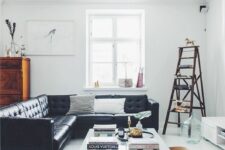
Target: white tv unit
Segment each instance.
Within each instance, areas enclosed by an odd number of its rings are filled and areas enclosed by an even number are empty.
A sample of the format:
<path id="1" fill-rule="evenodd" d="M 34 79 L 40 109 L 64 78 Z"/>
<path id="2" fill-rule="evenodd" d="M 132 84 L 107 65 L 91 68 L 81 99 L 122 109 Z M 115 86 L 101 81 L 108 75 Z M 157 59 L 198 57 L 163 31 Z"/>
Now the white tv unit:
<path id="1" fill-rule="evenodd" d="M 216 145 L 225 150 L 225 135 L 223 135 L 222 136 L 221 131 L 225 131 L 225 117 L 202 117 L 202 137 Z"/>

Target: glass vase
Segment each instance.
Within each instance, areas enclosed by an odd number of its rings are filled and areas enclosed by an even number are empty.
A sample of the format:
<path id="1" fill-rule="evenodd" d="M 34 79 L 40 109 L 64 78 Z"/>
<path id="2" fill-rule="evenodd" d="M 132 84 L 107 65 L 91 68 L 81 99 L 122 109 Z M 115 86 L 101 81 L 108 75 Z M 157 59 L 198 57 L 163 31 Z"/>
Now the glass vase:
<path id="1" fill-rule="evenodd" d="M 141 122 L 140 119 L 136 125 L 137 128 L 141 130 L 143 129 L 143 127 Z"/>
<path id="2" fill-rule="evenodd" d="M 191 116 L 181 124 L 181 135 L 185 138 L 188 143 L 195 144 L 199 143 L 201 139 L 201 123 L 197 118 L 196 119 L 194 115 Z"/>
<path id="3" fill-rule="evenodd" d="M 13 39 L 12 39 L 10 44 L 11 54 L 14 58 L 16 55 L 16 45 Z"/>

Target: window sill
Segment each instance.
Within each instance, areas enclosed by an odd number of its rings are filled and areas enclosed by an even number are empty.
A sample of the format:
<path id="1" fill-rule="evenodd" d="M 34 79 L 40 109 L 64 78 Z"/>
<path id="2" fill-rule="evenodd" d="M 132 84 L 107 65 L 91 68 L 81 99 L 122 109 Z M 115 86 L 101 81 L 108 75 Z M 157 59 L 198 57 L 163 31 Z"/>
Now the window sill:
<path id="1" fill-rule="evenodd" d="M 148 90 L 147 87 L 138 88 L 134 87 L 129 88 L 115 87 L 101 87 L 97 88 L 93 87 L 86 87 L 85 86 L 84 91 L 133 91 L 146 92 Z"/>

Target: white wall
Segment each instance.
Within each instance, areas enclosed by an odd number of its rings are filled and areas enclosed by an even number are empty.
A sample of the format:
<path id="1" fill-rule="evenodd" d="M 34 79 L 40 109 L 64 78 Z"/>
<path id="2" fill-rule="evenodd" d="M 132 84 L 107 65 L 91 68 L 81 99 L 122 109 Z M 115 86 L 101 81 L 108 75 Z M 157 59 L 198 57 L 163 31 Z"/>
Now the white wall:
<path id="1" fill-rule="evenodd" d="M 160 120 L 161 126 L 164 122 L 165 114 L 168 106 L 171 89 L 172 88 L 173 78 L 177 61 L 178 51 L 177 46 L 184 46 L 184 40 L 187 36 L 195 40 L 201 47 L 202 62 L 205 60 L 205 34 L 204 30 L 205 26 L 205 15 L 200 13 L 199 12 L 199 5 L 191 2 L 166 4 L 154 2 L 156 3 L 136 4 L 128 4 L 124 3 L 120 4 L 112 3 L 114 4 L 91 4 L 81 3 L 66 5 L 42 5 L 20 4 L 16 5 L 10 4 L 5 4 L 3 14 L 5 18 L 9 18 L 17 22 L 18 25 L 17 36 L 26 34 L 26 30 L 25 26 L 26 20 L 37 20 L 75 20 L 75 56 L 30 56 L 31 60 L 31 95 L 35 96 L 42 93 L 53 94 L 82 93 L 85 83 L 85 10 L 98 8 L 109 9 L 145 9 L 146 13 L 146 69 L 146 85 L 148 89 L 147 94 L 151 97 L 157 100 L 160 104 Z M 4 28 L 4 37 L 8 37 L 7 36 L 6 28 Z M 4 43 L 7 43 L 6 38 L 4 38 Z M 205 67 L 203 65 L 203 72 Z"/>
<path id="2" fill-rule="evenodd" d="M 2 49 L 2 33 L 1 35 L 2 31 L 2 0 L 0 0 L 0 49 Z M 0 51 L 0 55 L 2 55 L 2 52 L 4 51 Z"/>
<path id="3" fill-rule="evenodd" d="M 208 102 L 213 109 L 211 110 L 213 110 L 212 114 L 221 115 L 225 115 L 225 91 L 224 93 L 225 85 L 225 79 L 224 81 L 225 73 L 225 62 L 224 33 L 224 20 L 225 14 L 224 10 L 225 6 L 224 4 L 224 0 L 210 0 L 209 3 L 209 11 L 207 14 L 207 62 L 206 93 L 206 97 L 208 97 Z"/>

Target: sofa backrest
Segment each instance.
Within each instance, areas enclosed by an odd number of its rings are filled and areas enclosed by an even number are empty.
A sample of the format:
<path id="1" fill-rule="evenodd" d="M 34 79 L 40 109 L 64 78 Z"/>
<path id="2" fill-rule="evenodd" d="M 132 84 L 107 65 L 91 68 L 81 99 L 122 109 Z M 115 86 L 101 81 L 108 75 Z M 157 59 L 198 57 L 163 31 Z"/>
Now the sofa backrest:
<path id="1" fill-rule="evenodd" d="M 124 111 L 127 113 L 136 113 L 147 110 L 148 99 L 147 95 L 97 95 L 96 98 L 126 98 L 126 100 L 124 106 Z"/>
<path id="2" fill-rule="evenodd" d="M 48 99 L 47 95 L 41 95 L 37 97 L 38 101 L 39 101 L 43 116 L 46 117 L 49 113 L 49 106 Z"/>
<path id="3" fill-rule="evenodd" d="M 70 107 L 70 95 L 48 95 L 49 111 L 49 115 L 51 116 L 64 115 L 69 111 Z"/>
<path id="4" fill-rule="evenodd" d="M 25 113 L 22 105 L 16 104 L 12 104 L 1 108 L 0 111 L 0 117 L 17 117 L 26 118 L 26 113 Z"/>
<path id="5" fill-rule="evenodd" d="M 24 111 L 26 115 L 27 118 L 42 118 L 44 116 L 42 112 L 42 109 L 39 102 L 37 98 L 33 98 L 35 99 L 31 99 L 27 101 L 19 103 L 21 105 L 22 105 L 25 111 Z"/>

